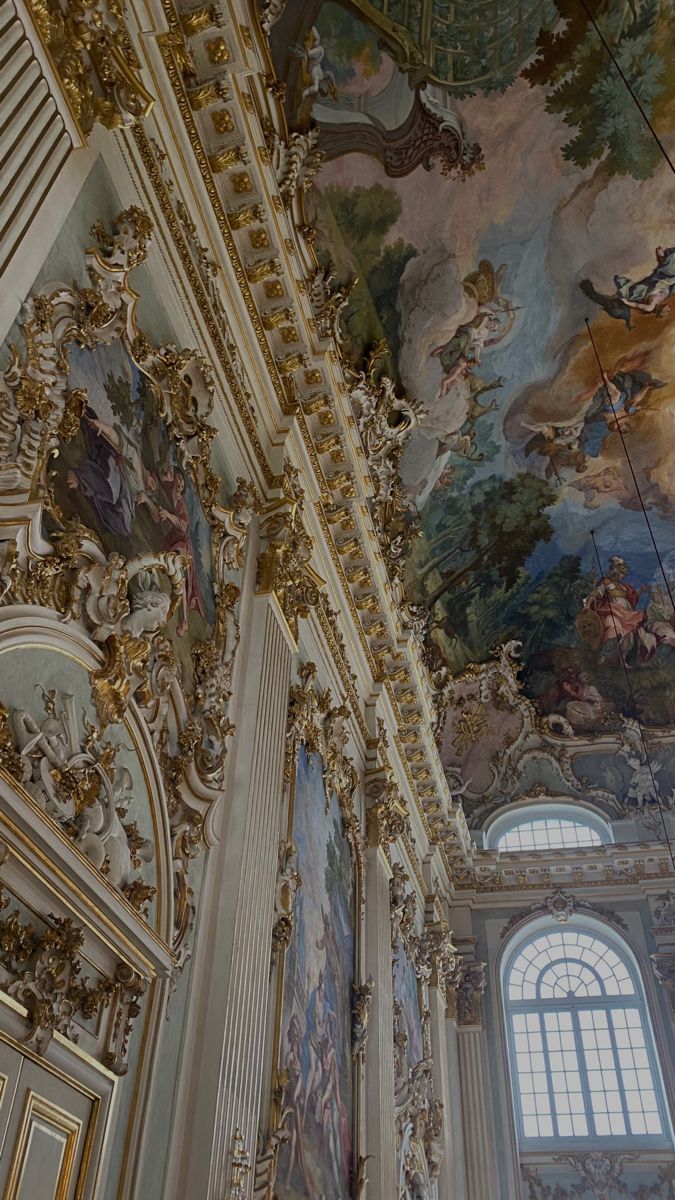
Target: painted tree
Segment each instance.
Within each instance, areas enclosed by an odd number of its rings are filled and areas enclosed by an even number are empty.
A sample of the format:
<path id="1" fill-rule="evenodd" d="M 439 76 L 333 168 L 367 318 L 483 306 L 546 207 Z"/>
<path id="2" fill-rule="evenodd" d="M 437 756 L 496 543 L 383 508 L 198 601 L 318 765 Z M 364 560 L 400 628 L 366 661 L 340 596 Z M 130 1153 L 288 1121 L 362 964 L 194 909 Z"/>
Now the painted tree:
<path id="1" fill-rule="evenodd" d="M 455 589 L 470 582 L 475 587 L 497 576 L 503 586 L 509 588 L 514 586 L 525 563 L 540 542 L 549 542 L 553 534 L 553 527 L 546 511 L 558 499 L 550 483 L 527 473 L 521 473 L 508 480 L 491 478 L 477 482 L 466 495 L 459 499 L 462 512 L 454 512 L 452 524 L 455 534 L 448 545 L 441 530 L 437 544 L 439 552 L 425 570 L 425 575 L 436 569 L 443 575 L 442 582 L 426 597 L 425 602 L 430 609 Z"/>
<path id="2" fill-rule="evenodd" d="M 563 23 L 553 31 L 541 31 L 537 44 L 538 54 L 522 73 L 532 86 L 540 84 L 547 88 L 546 108 L 578 131 L 562 150 L 566 158 L 582 168 L 602 159 L 609 174 L 629 174 L 638 179 L 648 178 L 660 160 L 659 151 L 622 79 L 579 0 L 554 0 Z M 662 34 L 660 27 L 658 0 L 588 0 L 588 7 L 647 114 L 651 115 L 655 101 L 664 91 L 666 64 L 659 50 Z"/>

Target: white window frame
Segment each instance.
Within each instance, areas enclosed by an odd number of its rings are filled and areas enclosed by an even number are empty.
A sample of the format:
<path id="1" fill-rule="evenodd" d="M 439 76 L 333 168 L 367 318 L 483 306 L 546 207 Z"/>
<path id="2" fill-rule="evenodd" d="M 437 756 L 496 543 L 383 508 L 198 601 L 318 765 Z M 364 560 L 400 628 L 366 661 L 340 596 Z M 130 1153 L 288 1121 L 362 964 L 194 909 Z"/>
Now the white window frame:
<path id="1" fill-rule="evenodd" d="M 538 918 L 515 933 L 505 948 L 501 960 L 501 983 L 502 1017 L 506 1043 L 509 1079 L 519 1153 L 576 1150 L 673 1149 L 673 1132 L 663 1075 L 658 1054 L 652 1015 L 640 967 L 628 942 L 603 922 L 581 917 L 571 921 L 563 928 L 596 937 L 610 946 L 621 959 L 630 974 L 634 988 L 634 995 L 597 996 L 555 999 L 511 1000 L 509 996 L 509 978 L 512 966 L 523 950 L 543 934 L 561 931 L 558 922 Z M 555 1135 L 550 1137 L 526 1136 L 524 1130 L 512 1016 L 519 1013 L 572 1012 L 576 1054 L 583 1092 L 587 1123 L 590 1130 L 593 1111 L 577 1014 L 582 1009 L 605 1009 L 611 1008 L 638 1009 L 662 1128 L 661 1135 L 631 1133 L 626 1115 L 625 1091 L 616 1058 L 616 1043 L 611 1035 L 612 1049 L 621 1096 L 626 1132 L 622 1134 Z M 547 1082 L 553 1129 L 557 1128 L 552 1089 L 552 1068 L 545 1048 Z"/>
<path id="2" fill-rule="evenodd" d="M 581 847 L 573 846 L 556 848 L 534 847 L 530 850 L 508 850 L 499 848 L 497 843 L 501 837 L 519 826 L 533 821 L 546 820 L 570 820 L 583 825 L 598 834 L 601 845 L 612 844 L 614 840 L 611 827 L 608 821 L 596 812 L 581 804 L 573 802 L 557 802 L 529 804 L 511 807 L 497 815 L 484 830 L 484 848 L 495 850 L 500 854 L 556 853 L 560 850 L 578 851 Z M 599 847 L 588 846 L 580 849 L 598 849 Z"/>

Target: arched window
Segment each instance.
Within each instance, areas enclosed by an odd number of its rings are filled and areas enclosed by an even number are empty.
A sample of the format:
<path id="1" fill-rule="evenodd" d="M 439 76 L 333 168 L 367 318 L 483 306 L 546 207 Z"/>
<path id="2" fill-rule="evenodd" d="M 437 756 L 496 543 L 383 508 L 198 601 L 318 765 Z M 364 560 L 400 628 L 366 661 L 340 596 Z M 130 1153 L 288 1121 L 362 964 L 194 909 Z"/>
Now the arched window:
<path id="1" fill-rule="evenodd" d="M 502 813 L 490 825 L 485 835 L 485 847 L 505 852 L 523 852 L 598 846 L 613 841 L 609 825 L 600 817 L 581 807 L 570 804 L 550 804 L 524 807 L 514 811 Z"/>
<path id="2" fill-rule="evenodd" d="M 669 1127 L 651 1030 L 639 974 L 628 949 L 613 936 L 582 922 L 577 925 L 539 929 L 524 941 L 521 937 L 505 961 L 503 980 L 510 1062 L 521 1143 L 524 1148 L 559 1144 L 564 1141 L 606 1145 L 629 1142 L 655 1146 L 669 1143 Z"/>

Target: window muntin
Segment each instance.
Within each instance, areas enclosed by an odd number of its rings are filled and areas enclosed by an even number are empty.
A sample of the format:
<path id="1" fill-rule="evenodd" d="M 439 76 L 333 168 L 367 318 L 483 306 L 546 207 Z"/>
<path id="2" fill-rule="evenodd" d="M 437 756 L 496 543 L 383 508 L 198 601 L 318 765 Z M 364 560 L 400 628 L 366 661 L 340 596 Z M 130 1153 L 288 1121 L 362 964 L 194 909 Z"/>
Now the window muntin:
<path id="1" fill-rule="evenodd" d="M 583 929 L 565 928 L 537 934 L 514 954 L 504 977 L 510 1054 L 522 1142 L 526 1144 L 568 1141 L 610 1144 L 616 1139 L 661 1145 L 667 1141 L 667 1122 L 643 1000 L 636 975 L 625 959 L 603 938 Z"/>
<path id="2" fill-rule="evenodd" d="M 534 850 L 550 850 L 598 846 L 604 843 L 599 831 L 581 820 L 558 816 L 541 816 L 536 818 L 525 817 L 502 832 L 495 839 L 493 845 L 495 849 L 504 852 L 520 852 Z"/>

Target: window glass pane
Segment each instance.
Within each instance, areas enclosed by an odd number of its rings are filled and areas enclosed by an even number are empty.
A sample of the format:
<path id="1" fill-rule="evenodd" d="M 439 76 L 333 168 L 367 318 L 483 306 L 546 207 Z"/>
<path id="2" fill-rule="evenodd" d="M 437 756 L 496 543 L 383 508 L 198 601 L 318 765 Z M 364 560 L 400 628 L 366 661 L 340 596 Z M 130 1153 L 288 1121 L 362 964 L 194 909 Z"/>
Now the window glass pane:
<path id="1" fill-rule="evenodd" d="M 580 819 L 550 816 L 552 817 L 524 818 L 511 826 L 496 838 L 494 845 L 496 849 L 507 852 L 531 850 L 562 849 L 601 845 L 604 841 L 599 832 Z"/>
<path id="2" fill-rule="evenodd" d="M 572 1016 L 570 1012 L 544 1012 L 544 1026 L 547 1045 L 556 1120 L 560 1137 L 588 1136 L 588 1127 L 577 1054 L 574 1042 Z"/>
<path id="3" fill-rule="evenodd" d="M 639 1009 L 611 1009 L 610 1014 L 616 1042 L 619 1073 L 624 1091 L 626 1106 L 631 1133 L 638 1135 L 647 1133 L 660 1134 L 662 1130 L 654 1082 L 646 1049 L 644 1032 L 641 1021 L 641 1015 Z"/>
<path id="4" fill-rule="evenodd" d="M 579 1012 L 579 1023 L 586 1064 L 592 1114 L 598 1135 L 623 1135 L 626 1131 L 621 1095 L 612 1046 L 607 1013 L 604 1009 Z"/>
<path id="5" fill-rule="evenodd" d="M 553 1136 L 553 1128 L 539 1014 L 528 1014 L 524 1016 L 513 1015 L 514 1038 L 519 1038 L 516 1048 L 515 1063 L 524 1135 L 529 1138 L 548 1137 Z"/>
<path id="6" fill-rule="evenodd" d="M 611 948 L 599 940 L 572 930 L 564 930 L 551 934 L 540 935 L 516 957 L 509 974 L 509 998 L 513 1000 L 522 999 L 533 999 L 538 995 L 545 999 L 563 998 L 571 994 L 582 996 L 605 995 L 614 996 L 635 994 L 634 984 L 627 966 Z"/>
<path id="7" fill-rule="evenodd" d="M 605 1140 L 609 1146 L 618 1139 L 664 1138 L 663 1101 L 653 1069 L 653 1050 L 632 971 L 620 954 L 600 937 L 562 926 L 538 934 L 517 952 L 505 981 L 507 1002 L 515 1010 L 510 1013 L 513 1066 L 523 1134 L 527 1140 L 555 1139 L 572 1144 L 587 1138 Z"/>

